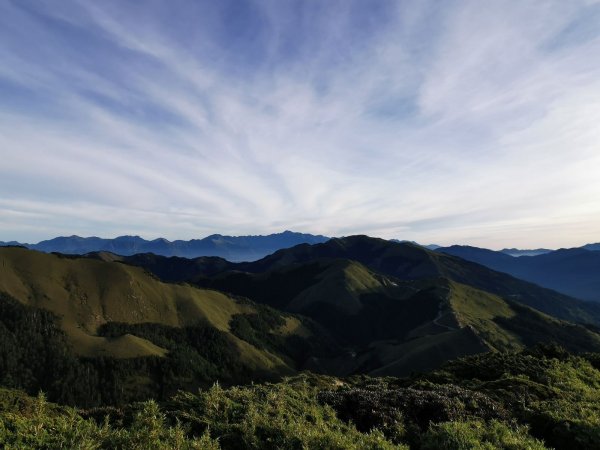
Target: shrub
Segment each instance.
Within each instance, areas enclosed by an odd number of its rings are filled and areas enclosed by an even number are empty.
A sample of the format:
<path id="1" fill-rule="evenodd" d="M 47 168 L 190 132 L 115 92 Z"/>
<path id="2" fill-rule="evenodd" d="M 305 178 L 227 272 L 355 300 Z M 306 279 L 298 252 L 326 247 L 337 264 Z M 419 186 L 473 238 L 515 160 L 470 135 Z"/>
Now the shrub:
<path id="1" fill-rule="evenodd" d="M 316 399 L 316 388 L 310 386 L 300 377 L 291 382 L 287 382 L 246 387 L 235 387 L 226 390 L 217 385 L 196 395 L 188 393 L 180 393 L 169 405 L 173 415 L 183 423 L 188 424 L 193 433 L 201 433 L 210 430 L 210 434 L 218 439 L 224 448 L 245 449 L 255 448 L 268 449 L 403 449 L 408 447 L 392 443 L 378 429 L 362 434 L 354 426 L 339 419 L 330 407 L 321 405 Z"/>
<path id="2" fill-rule="evenodd" d="M 111 427 L 107 421 L 99 425 L 91 419 L 85 419 L 72 408 L 58 408 L 54 405 L 47 403 L 44 395 L 40 394 L 32 404 L 30 411 L 6 411 L 0 414 L 0 447 L 10 449 L 16 448 L 29 449 L 72 449 L 89 450 L 103 448 L 112 448 L 138 450 L 152 449 L 163 450 L 180 449 L 219 450 L 218 442 L 205 433 L 198 438 L 188 437 L 186 429 L 178 423 L 171 427 L 167 422 L 166 418 L 155 402 L 151 401 L 141 404 L 130 427 L 125 428 Z"/>
<path id="3" fill-rule="evenodd" d="M 542 442 L 530 436 L 525 427 L 510 427 L 505 423 L 494 420 L 487 423 L 475 420 L 462 422 L 457 421 L 432 424 L 427 432 L 423 435 L 421 449 L 426 450 L 491 450 L 495 449 L 518 450 L 541 450 L 546 449 Z"/>

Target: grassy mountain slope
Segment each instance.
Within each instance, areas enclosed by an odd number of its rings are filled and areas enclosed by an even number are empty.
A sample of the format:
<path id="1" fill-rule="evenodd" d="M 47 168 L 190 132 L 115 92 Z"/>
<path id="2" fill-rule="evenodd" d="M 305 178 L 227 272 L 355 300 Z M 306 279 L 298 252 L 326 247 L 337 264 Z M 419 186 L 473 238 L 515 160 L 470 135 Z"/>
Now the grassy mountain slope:
<path id="1" fill-rule="evenodd" d="M 356 362 L 362 371 L 374 376 L 406 376 L 412 373 L 424 371 L 436 368 L 450 360 L 464 356 L 486 352 L 491 349 L 475 334 L 471 328 L 466 327 L 442 331 L 435 334 L 421 336 L 407 341 L 384 341 L 371 344 L 369 351 L 359 355 Z"/>
<path id="2" fill-rule="evenodd" d="M 353 260 L 322 258 L 303 263 L 297 263 L 259 273 L 232 271 L 197 279 L 199 283 L 215 288 L 224 289 L 285 310 L 297 311 L 314 319 L 327 329 L 345 340 L 352 349 L 350 353 L 332 359 L 322 358 L 311 359 L 308 367 L 314 370 L 341 375 L 358 372 L 379 374 L 406 375 L 412 371 L 434 368 L 451 358 L 493 350 L 515 350 L 541 342 L 554 341 L 574 351 L 600 351 L 600 336 L 587 328 L 557 319 L 521 304 L 512 297 L 497 295 L 475 287 L 444 278 L 423 279 L 402 281 L 394 277 L 380 274 Z"/>
<path id="3" fill-rule="evenodd" d="M 403 280 L 443 277 L 505 297 L 510 297 L 526 305 L 563 320 L 600 325 L 600 305 L 575 299 L 521 280 L 478 264 L 453 256 L 431 251 L 419 246 L 406 243 L 397 243 L 364 236 L 352 236 L 347 238 L 333 239 L 325 243 L 313 245 L 300 245 L 289 249 L 281 250 L 256 262 L 236 265 L 236 269 L 251 272 L 260 272 L 298 262 L 305 262 L 322 257 L 351 259 L 359 262 L 371 270 Z"/>
<path id="4" fill-rule="evenodd" d="M 355 366 L 361 371 L 376 375 L 387 375 L 404 376 L 414 371 L 431 369 L 439 366 L 444 362 L 458 357 L 490 351 L 516 351 L 540 343 L 555 342 L 572 351 L 600 351 L 600 334 L 578 325 L 556 319 L 517 303 L 463 284 L 448 281 L 446 295 L 439 299 L 439 310 L 435 318 L 409 332 L 407 339 L 399 340 L 375 341 L 355 357 Z"/>
<path id="5" fill-rule="evenodd" d="M 505 299 L 459 283 L 451 282 L 450 303 L 458 324 L 462 327 L 471 327 L 489 348 L 504 351 L 512 351 L 543 342 L 553 341 L 572 351 L 600 351 L 600 335 L 586 327 L 557 319 L 509 299 Z"/>
<path id="6" fill-rule="evenodd" d="M 402 281 L 375 273 L 356 261 L 324 258 L 303 264 L 299 263 L 261 273 L 253 273 L 234 271 L 221 273 L 212 277 L 200 277 L 195 280 L 199 285 L 230 292 L 250 298 L 256 302 L 266 304 L 277 308 L 311 317 L 324 327 L 350 344 L 365 344 L 374 340 L 403 338 L 408 330 L 433 319 L 437 313 L 440 293 L 436 291 L 440 285 L 434 280 Z"/>
<path id="7" fill-rule="evenodd" d="M 198 285 L 242 295 L 260 303 L 309 316 L 346 343 L 350 350 L 333 358 L 312 358 L 308 368 L 339 374 L 362 372 L 405 374 L 410 370 L 436 367 L 448 358 L 490 350 L 515 350 L 538 342 L 555 341 L 573 350 L 598 350 L 598 335 L 588 329 L 561 320 L 598 324 L 599 310 L 596 305 L 576 300 L 459 258 L 434 252 L 409 243 L 397 243 L 361 236 L 354 236 L 315 245 L 303 245 L 280 251 L 256 262 L 235 264 L 203 259 L 184 261 L 153 258 L 150 266 L 139 257 L 135 262 L 157 273 L 196 275 L 189 279 Z"/>
<path id="8" fill-rule="evenodd" d="M 580 302 L 458 258 L 429 251 L 421 247 L 358 236 L 311 246 L 301 246 L 279 252 L 255 263 L 232 264 L 219 259 L 205 258 L 185 261 L 148 255 L 118 258 L 110 254 L 97 254 L 90 258 L 59 257 L 16 248 L 3 249 L 0 253 L 0 264 L 3 268 L 0 289 L 25 304 L 50 310 L 61 318 L 61 326 L 80 355 L 121 357 L 170 355 L 171 349 L 187 345 L 198 334 L 174 332 L 168 328 L 188 328 L 201 321 L 219 332 L 236 348 L 245 367 L 256 372 L 281 373 L 303 367 L 337 374 L 370 373 L 400 375 L 436 367 L 450 358 L 492 350 L 514 350 L 539 342 L 554 341 L 575 351 L 600 351 L 600 337 L 589 329 L 553 318 L 528 306 L 536 303 L 554 311 L 557 316 L 582 317 L 594 310 L 579 309 Z M 174 277 L 179 273 L 202 288 L 164 283 L 144 271 L 144 267 Z M 265 305 L 309 317 L 319 324 L 325 332 L 311 322 L 261 306 Z M 336 347 L 324 337 L 328 334 L 346 345 L 345 351 L 319 351 Z M 143 267 L 135 267 L 121 262 L 135 262 Z M 238 300 L 237 296 L 248 298 L 255 303 Z M 315 335 L 317 343 L 308 343 Z"/>
<path id="9" fill-rule="evenodd" d="M 0 252 L 0 290 L 26 305 L 50 311 L 60 318 L 60 324 L 77 354 L 89 357 L 106 356 L 122 358 L 145 356 L 165 356 L 166 350 L 150 340 L 127 333 L 109 338 L 98 334 L 99 329 L 109 323 L 135 324 L 152 323 L 175 328 L 193 326 L 200 322 L 205 323 L 224 333 L 227 337 L 240 351 L 240 357 L 244 364 L 257 370 L 290 372 L 289 362 L 273 352 L 254 347 L 231 332 L 230 324 L 235 316 L 258 314 L 258 309 L 246 302 L 241 302 L 214 290 L 201 289 L 187 285 L 175 285 L 162 282 L 146 273 L 143 269 L 115 262 L 108 262 L 86 258 L 68 258 L 17 248 L 2 248 Z M 288 317 L 280 319 L 289 322 L 287 329 L 302 329 L 296 318 Z M 271 330 L 270 333 L 284 335 L 283 331 Z"/>
<path id="10" fill-rule="evenodd" d="M 473 248 L 465 248 L 464 258 L 431 251 L 414 244 L 393 242 L 362 236 L 351 236 L 346 238 L 333 239 L 321 244 L 312 245 L 304 244 L 288 249 L 280 250 L 258 261 L 247 263 L 229 263 L 223 259 L 199 258 L 190 261 L 182 258 L 164 258 L 148 255 L 141 255 L 123 258 L 124 262 L 144 267 L 163 279 L 170 281 L 192 281 L 201 277 L 212 277 L 221 272 L 265 273 L 324 258 L 353 260 L 360 263 L 373 272 L 401 280 L 443 277 L 505 297 L 510 297 L 522 303 L 563 320 L 600 325 L 600 305 L 578 300 L 470 261 L 466 259 L 493 256 L 497 270 L 506 270 L 506 265 L 518 261 L 536 260 L 540 258 L 550 258 L 553 254 L 515 258 L 502 253 Z M 596 267 L 593 263 L 581 273 L 597 272 Z M 563 275 L 552 272 L 552 279 L 560 280 Z M 585 285 L 585 289 L 594 289 L 594 283 Z M 586 252 L 592 255 L 599 252 Z"/>
<path id="11" fill-rule="evenodd" d="M 110 340 L 96 335 L 98 327 L 110 321 L 128 323 L 154 322 L 176 327 L 195 324 L 198 320 L 204 319 L 220 330 L 227 331 L 230 318 L 234 315 L 248 311 L 248 307 L 237 303 L 221 293 L 184 286 L 165 284 L 146 275 L 140 268 L 85 259 L 66 258 L 15 248 L 0 249 L 0 264 L 2 271 L 0 278 L 0 290 L 28 305 L 49 310 L 61 318 L 62 328 L 69 337 L 78 353 L 85 356 L 97 356 L 101 355 L 127 357 L 162 354 L 163 350 L 144 340 L 125 336 L 120 339 Z"/>

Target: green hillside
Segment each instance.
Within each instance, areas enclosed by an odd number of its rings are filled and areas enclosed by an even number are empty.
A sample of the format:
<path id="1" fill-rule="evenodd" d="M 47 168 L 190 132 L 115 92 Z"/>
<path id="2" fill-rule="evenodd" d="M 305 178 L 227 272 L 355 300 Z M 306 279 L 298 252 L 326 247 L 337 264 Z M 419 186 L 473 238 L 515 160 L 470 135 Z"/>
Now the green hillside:
<path id="1" fill-rule="evenodd" d="M 408 330 L 433 318 L 437 312 L 440 292 L 435 292 L 438 284 L 432 280 L 402 281 L 375 273 L 355 261 L 323 258 L 304 264 L 294 264 L 284 268 L 271 270 L 264 273 L 225 272 L 212 277 L 199 277 L 194 281 L 199 285 L 233 293 L 250 298 L 256 302 L 269 305 L 287 311 L 299 313 L 310 317 L 350 344 L 363 344 L 380 339 L 403 338 Z"/>
<path id="2" fill-rule="evenodd" d="M 469 327 L 473 329 L 488 347 L 495 350 L 512 351 L 540 343 L 552 341 L 572 351 L 600 351 L 600 335 L 583 326 L 559 320 L 514 301 L 505 299 L 459 283 L 452 282 L 450 302 L 455 318 L 461 327 Z"/>
<path id="3" fill-rule="evenodd" d="M 312 245 L 300 245 L 290 249 L 281 250 L 255 263 L 247 263 L 238 267 L 251 272 L 258 272 L 297 262 L 306 262 L 320 257 L 343 258 L 357 261 L 375 272 L 404 280 L 443 277 L 498 295 L 511 298 L 523 304 L 563 320 L 600 325 L 600 305 L 575 299 L 515 278 L 511 276 L 454 256 L 434 252 L 414 244 L 392 242 L 366 236 L 352 236 L 344 238 L 334 239 L 322 244 Z"/>
<path id="4" fill-rule="evenodd" d="M 340 259 L 358 262 L 372 273 L 405 281 L 439 278 L 446 278 L 502 297 L 511 299 L 562 320 L 600 326 L 600 304 L 578 300 L 469 261 L 449 255 L 435 252 L 414 244 L 395 242 L 364 236 L 351 236 L 332 239 L 324 243 L 312 245 L 304 244 L 278 251 L 258 261 L 247 263 L 230 263 L 218 258 L 199 258 L 192 260 L 141 255 L 120 258 L 123 262 L 144 267 L 165 281 L 188 281 L 206 285 L 205 278 L 215 278 L 224 273 L 237 273 L 241 279 L 248 274 L 281 273 L 299 264 L 305 267 L 309 263 L 323 259 Z M 287 289 L 283 280 L 289 280 L 296 277 L 282 276 L 282 288 Z M 301 289 L 302 285 L 294 285 L 295 290 Z M 267 303 L 272 305 L 274 300 L 270 299 Z M 262 294 L 263 298 L 271 294 Z M 304 274 L 307 279 L 311 274 Z M 228 275 L 229 280 L 234 279 Z"/>
<path id="5" fill-rule="evenodd" d="M 513 296 L 506 297 L 444 278 L 404 280 L 378 273 L 355 261 L 336 258 L 321 258 L 303 263 L 295 263 L 279 268 L 277 264 L 267 271 L 258 273 L 235 271 L 227 271 L 211 277 L 198 277 L 196 283 L 246 296 L 258 302 L 307 315 L 347 343 L 347 353 L 331 358 L 311 358 L 306 367 L 314 371 L 343 375 L 354 373 L 370 373 L 378 375 L 406 375 L 416 370 L 432 369 L 453 358 L 489 351 L 516 350 L 542 342 L 555 342 L 573 351 L 600 351 L 600 335 L 585 327 L 554 318 L 515 301 Z"/>
<path id="6" fill-rule="evenodd" d="M 69 258 L 17 248 L 2 248 L 0 252 L 0 305 L 5 312 L 0 319 L 1 368 L 10 385 L 32 390 L 46 386 L 46 377 L 53 376 L 54 365 L 45 363 L 34 368 L 29 379 L 19 379 L 18 373 L 28 365 L 27 359 L 55 360 L 73 368 L 72 376 L 76 377 L 78 370 L 95 374 L 91 384 L 100 383 L 104 376 L 117 378 L 125 400 L 130 395 L 152 396 L 178 388 L 191 388 L 220 379 L 228 382 L 277 377 L 295 372 L 311 354 L 329 353 L 337 345 L 309 321 L 215 291 L 190 286 L 164 283 L 139 268 L 119 263 L 86 258 Z M 50 339 L 54 344 L 28 347 L 28 341 Z M 59 397 L 65 395 L 66 386 L 53 386 L 53 393 Z"/>
<path id="7" fill-rule="evenodd" d="M 111 340 L 97 335 L 98 328 L 108 322 L 135 323 L 155 323 L 175 327 L 193 325 L 202 319 L 221 331 L 229 332 L 229 322 L 233 315 L 255 312 L 251 306 L 242 304 L 219 292 L 195 288 L 187 285 L 177 285 L 167 284 L 147 275 L 142 269 L 127 265 L 77 258 L 67 258 L 16 248 L 0 248 L 0 290 L 27 305 L 42 308 L 52 312 L 61 318 L 61 328 L 69 338 L 75 351 L 82 356 L 105 356 L 128 357 L 164 354 L 164 349 L 159 349 L 151 343 L 129 337 Z M 276 356 L 264 355 L 271 366 L 284 365 Z"/>
<path id="8" fill-rule="evenodd" d="M 583 326 L 559 320 L 520 304 L 463 284 L 447 281 L 448 294 L 439 304 L 439 312 L 433 320 L 410 331 L 407 339 L 402 342 L 384 342 L 371 344 L 371 352 L 358 357 L 358 363 L 367 372 L 374 375 L 388 375 L 405 376 L 416 370 L 425 370 L 440 366 L 443 362 L 467 355 L 471 355 L 491 351 L 516 351 L 542 343 L 554 342 L 574 352 L 600 351 L 600 335 Z"/>

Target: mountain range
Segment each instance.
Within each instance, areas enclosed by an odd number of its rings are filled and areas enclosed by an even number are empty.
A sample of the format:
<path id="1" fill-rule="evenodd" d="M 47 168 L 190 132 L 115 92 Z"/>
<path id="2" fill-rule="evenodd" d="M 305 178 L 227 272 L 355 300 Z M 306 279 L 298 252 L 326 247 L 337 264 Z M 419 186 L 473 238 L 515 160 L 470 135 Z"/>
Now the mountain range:
<path id="1" fill-rule="evenodd" d="M 275 379 L 305 370 L 339 376 L 358 374 L 401 376 L 438 367 L 450 359 L 487 352 L 516 351 L 540 343 L 554 342 L 573 352 L 600 351 L 600 304 L 577 299 L 440 250 L 434 251 L 410 242 L 396 242 L 365 236 L 351 236 L 281 249 L 256 261 L 236 262 L 213 256 L 186 258 L 148 253 L 124 255 L 103 251 L 79 255 L 48 254 L 26 248 L 12 247 L 0 248 L 0 371 L 7 382 L 33 392 L 42 389 L 64 402 L 88 406 L 153 397 L 166 398 L 178 389 L 191 390 L 217 380 L 232 384 L 254 380 Z M 518 261 L 551 256 L 556 253 L 518 259 L 496 251 L 495 257 Z M 28 366 L 31 360 L 47 362 L 41 365 Z"/>
<path id="2" fill-rule="evenodd" d="M 147 252 L 167 256 L 178 256 L 190 258 L 200 256 L 217 256 L 225 258 L 231 261 L 249 261 L 259 259 L 277 250 L 294 246 L 303 243 L 317 243 L 324 242 L 330 238 L 323 236 L 286 231 L 269 235 L 245 236 L 229 236 L 214 234 L 201 239 L 183 240 L 170 241 L 163 238 L 151 240 L 146 240 L 138 236 L 122 236 L 112 239 L 108 239 L 96 237 L 82 237 L 78 236 L 60 237 L 42 241 L 36 244 L 19 243 L 15 241 L 7 242 L 0 242 L 0 246 L 19 245 L 31 249 L 49 253 L 54 252 L 66 254 L 85 254 L 90 252 L 107 251 L 121 255 L 130 255 Z"/>
<path id="3" fill-rule="evenodd" d="M 177 256 L 191 258 L 202 256 L 217 256 L 232 261 L 255 261 L 278 250 L 288 248 L 304 243 L 312 244 L 325 242 L 331 238 L 326 236 L 294 232 L 287 230 L 280 233 L 264 235 L 230 236 L 215 234 L 199 239 L 170 241 L 163 238 L 159 238 L 152 240 L 146 240 L 138 236 L 121 236 L 111 239 L 95 237 L 64 236 L 38 242 L 37 244 L 23 243 L 16 241 L 0 242 L 0 246 L 21 246 L 31 249 L 50 253 L 55 252 L 65 254 L 77 254 L 81 255 L 92 252 L 106 251 L 120 255 L 127 256 L 142 253 L 152 253 L 164 256 Z M 506 248 L 496 252 L 515 257 L 528 256 L 536 256 L 554 252 L 554 250 L 544 248 L 532 249 Z M 422 245 L 428 250 L 447 249 L 454 249 L 459 247 L 476 248 L 467 246 L 457 246 L 445 247 L 434 244 Z M 581 249 L 593 251 L 600 251 L 600 243 L 583 245 Z M 421 245 L 417 242 L 406 240 L 390 239 L 391 242 Z"/>
<path id="4" fill-rule="evenodd" d="M 456 256 L 514 276 L 580 299 L 595 301 L 600 301 L 600 250 L 600 244 L 590 244 L 580 248 L 561 249 L 537 255 L 515 257 L 509 256 L 503 252 L 468 246 L 439 247 L 436 251 Z"/>

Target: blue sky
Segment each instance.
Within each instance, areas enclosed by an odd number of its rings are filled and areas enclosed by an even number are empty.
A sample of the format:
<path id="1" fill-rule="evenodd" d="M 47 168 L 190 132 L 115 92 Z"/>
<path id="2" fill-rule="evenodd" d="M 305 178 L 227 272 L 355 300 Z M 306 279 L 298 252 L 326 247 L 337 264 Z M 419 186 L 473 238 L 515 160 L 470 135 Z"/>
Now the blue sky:
<path id="1" fill-rule="evenodd" d="M 331 235 L 365 234 L 440 244 L 465 243 L 489 247 L 571 246 L 600 241 L 600 3 L 596 1 L 484 1 L 319 1 L 257 0 L 69 1 L 0 0 L 0 240 L 33 241 L 64 234 L 114 236 L 123 234 L 186 239 L 212 234 L 264 234 L 288 229 Z"/>

